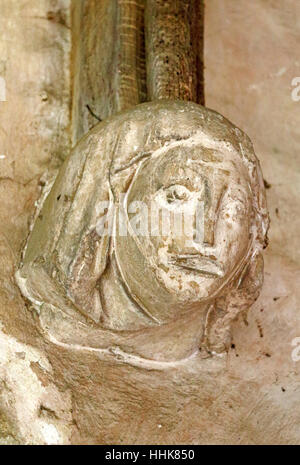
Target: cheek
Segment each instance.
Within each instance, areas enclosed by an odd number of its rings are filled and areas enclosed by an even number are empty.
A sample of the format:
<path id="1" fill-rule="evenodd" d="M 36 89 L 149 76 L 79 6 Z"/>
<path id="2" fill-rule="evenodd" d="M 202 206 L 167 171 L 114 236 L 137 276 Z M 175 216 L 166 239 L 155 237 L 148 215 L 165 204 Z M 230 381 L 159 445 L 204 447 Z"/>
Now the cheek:
<path id="1" fill-rule="evenodd" d="M 232 202 L 228 207 L 220 212 L 217 229 L 218 232 L 217 237 L 217 246 L 219 250 L 220 257 L 226 266 L 226 261 L 230 266 L 239 260 L 243 254 L 247 251 L 250 239 L 249 237 L 250 229 L 250 214 L 248 205 L 241 204 Z"/>
<path id="2" fill-rule="evenodd" d="M 157 276 L 161 282 L 163 282 L 167 290 L 173 293 L 176 293 L 179 300 L 182 304 L 186 303 L 197 302 L 202 299 L 209 297 L 212 288 L 218 287 L 218 280 L 214 279 L 209 279 L 204 277 L 200 277 L 195 274 L 189 273 L 182 270 L 175 270 L 172 268 L 167 269 L 163 267 L 159 267 Z"/>

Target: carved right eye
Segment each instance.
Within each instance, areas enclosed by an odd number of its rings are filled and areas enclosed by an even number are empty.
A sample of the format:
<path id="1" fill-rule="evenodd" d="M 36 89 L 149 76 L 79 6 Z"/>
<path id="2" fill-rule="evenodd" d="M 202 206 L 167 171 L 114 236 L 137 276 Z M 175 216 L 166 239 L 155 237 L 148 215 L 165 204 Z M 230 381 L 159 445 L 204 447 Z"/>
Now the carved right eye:
<path id="1" fill-rule="evenodd" d="M 188 202 L 191 198 L 191 193 L 186 187 L 182 185 L 176 184 L 177 185 L 172 185 L 166 188 L 162 188 L 156 193 L 155 198 L 156 200 L 162 207 L 167 208 L 171 206 L 175 207 L 177 205 L 182 205 L 182 203 Z"/>

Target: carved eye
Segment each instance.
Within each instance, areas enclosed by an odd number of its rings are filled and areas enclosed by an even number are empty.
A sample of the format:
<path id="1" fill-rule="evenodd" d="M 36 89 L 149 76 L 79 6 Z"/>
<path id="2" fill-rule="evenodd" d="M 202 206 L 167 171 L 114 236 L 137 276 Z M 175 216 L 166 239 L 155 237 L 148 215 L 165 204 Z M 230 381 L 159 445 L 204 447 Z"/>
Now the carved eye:
<path id="1" fill-rule="evenodd" d="M 179 210 L 188 205 L 193 199 L 193 193 L 188 190 L 185 186 L 179 184 L 175 184 L 168 187 L 163 187 L 156 192 L 155 196 L 155 200 L 161 208 L 162 208 L 174 211 Z"/>
<path id="2" fill-rule="evenodd" d="M 186 187 L 181 185 L 174 185 L 164 189 L 165 197 L 165 198 L 168 204 L 171 204 L 177 201 L 181 202 L 188 201 L 190 198 L 190 193 Z"/>

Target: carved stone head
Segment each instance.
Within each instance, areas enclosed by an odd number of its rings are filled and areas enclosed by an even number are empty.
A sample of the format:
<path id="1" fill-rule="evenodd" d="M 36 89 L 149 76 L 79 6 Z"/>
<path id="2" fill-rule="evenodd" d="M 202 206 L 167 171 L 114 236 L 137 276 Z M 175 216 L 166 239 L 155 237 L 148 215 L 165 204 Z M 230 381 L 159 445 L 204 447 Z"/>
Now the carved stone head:
<path id="1" fill-rule="evenodd" d="M 230 323 L 241 312 L 246 311 L 257 297 L 262 283 L 263 264 L 261 252 L 266 242 L 268 219 L 263 181 L 259 164 L 248 137 L 219 114 L 193 103 L 162 101 L 141 105 L 101 123 L 82 139 L 64 163 L 50 192 L 39 211 L 25 250 L 23 262 L 17 277 L 21 289 L 38 310 L 44 330 L 67 343 L 101 347 L 117 344 L 136 353 L 159 359 L 175 359 L 179 354 L 188 354 L 192 346 L 201 345 L 209 351 L 223 351 L 230 341 Z M 165 358 L 163 354 L 164 341 L 182 348 Z M 72 331 L 78 321 L 84 329 Z M 142 350 L 151 345 L 157 349 Z"/>

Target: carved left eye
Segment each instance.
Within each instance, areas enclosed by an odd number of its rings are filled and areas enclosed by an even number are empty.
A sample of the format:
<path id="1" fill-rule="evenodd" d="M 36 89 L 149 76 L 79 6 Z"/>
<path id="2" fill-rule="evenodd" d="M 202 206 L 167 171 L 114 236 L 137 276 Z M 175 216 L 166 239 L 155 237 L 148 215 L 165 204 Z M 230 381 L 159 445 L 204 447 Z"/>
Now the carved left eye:
<path id="1" fill-rule="evenodd" d="M 155 196 L 155 200 L 161 208 L 170 210 L 175 211 L 182 208 L 186 205 L 188 205 L 190 201 L 193 201 L 193 193 L 188 190 L 185 186 L 175 184 L 168 187 L 163 187 L 156 192 Z"/>

